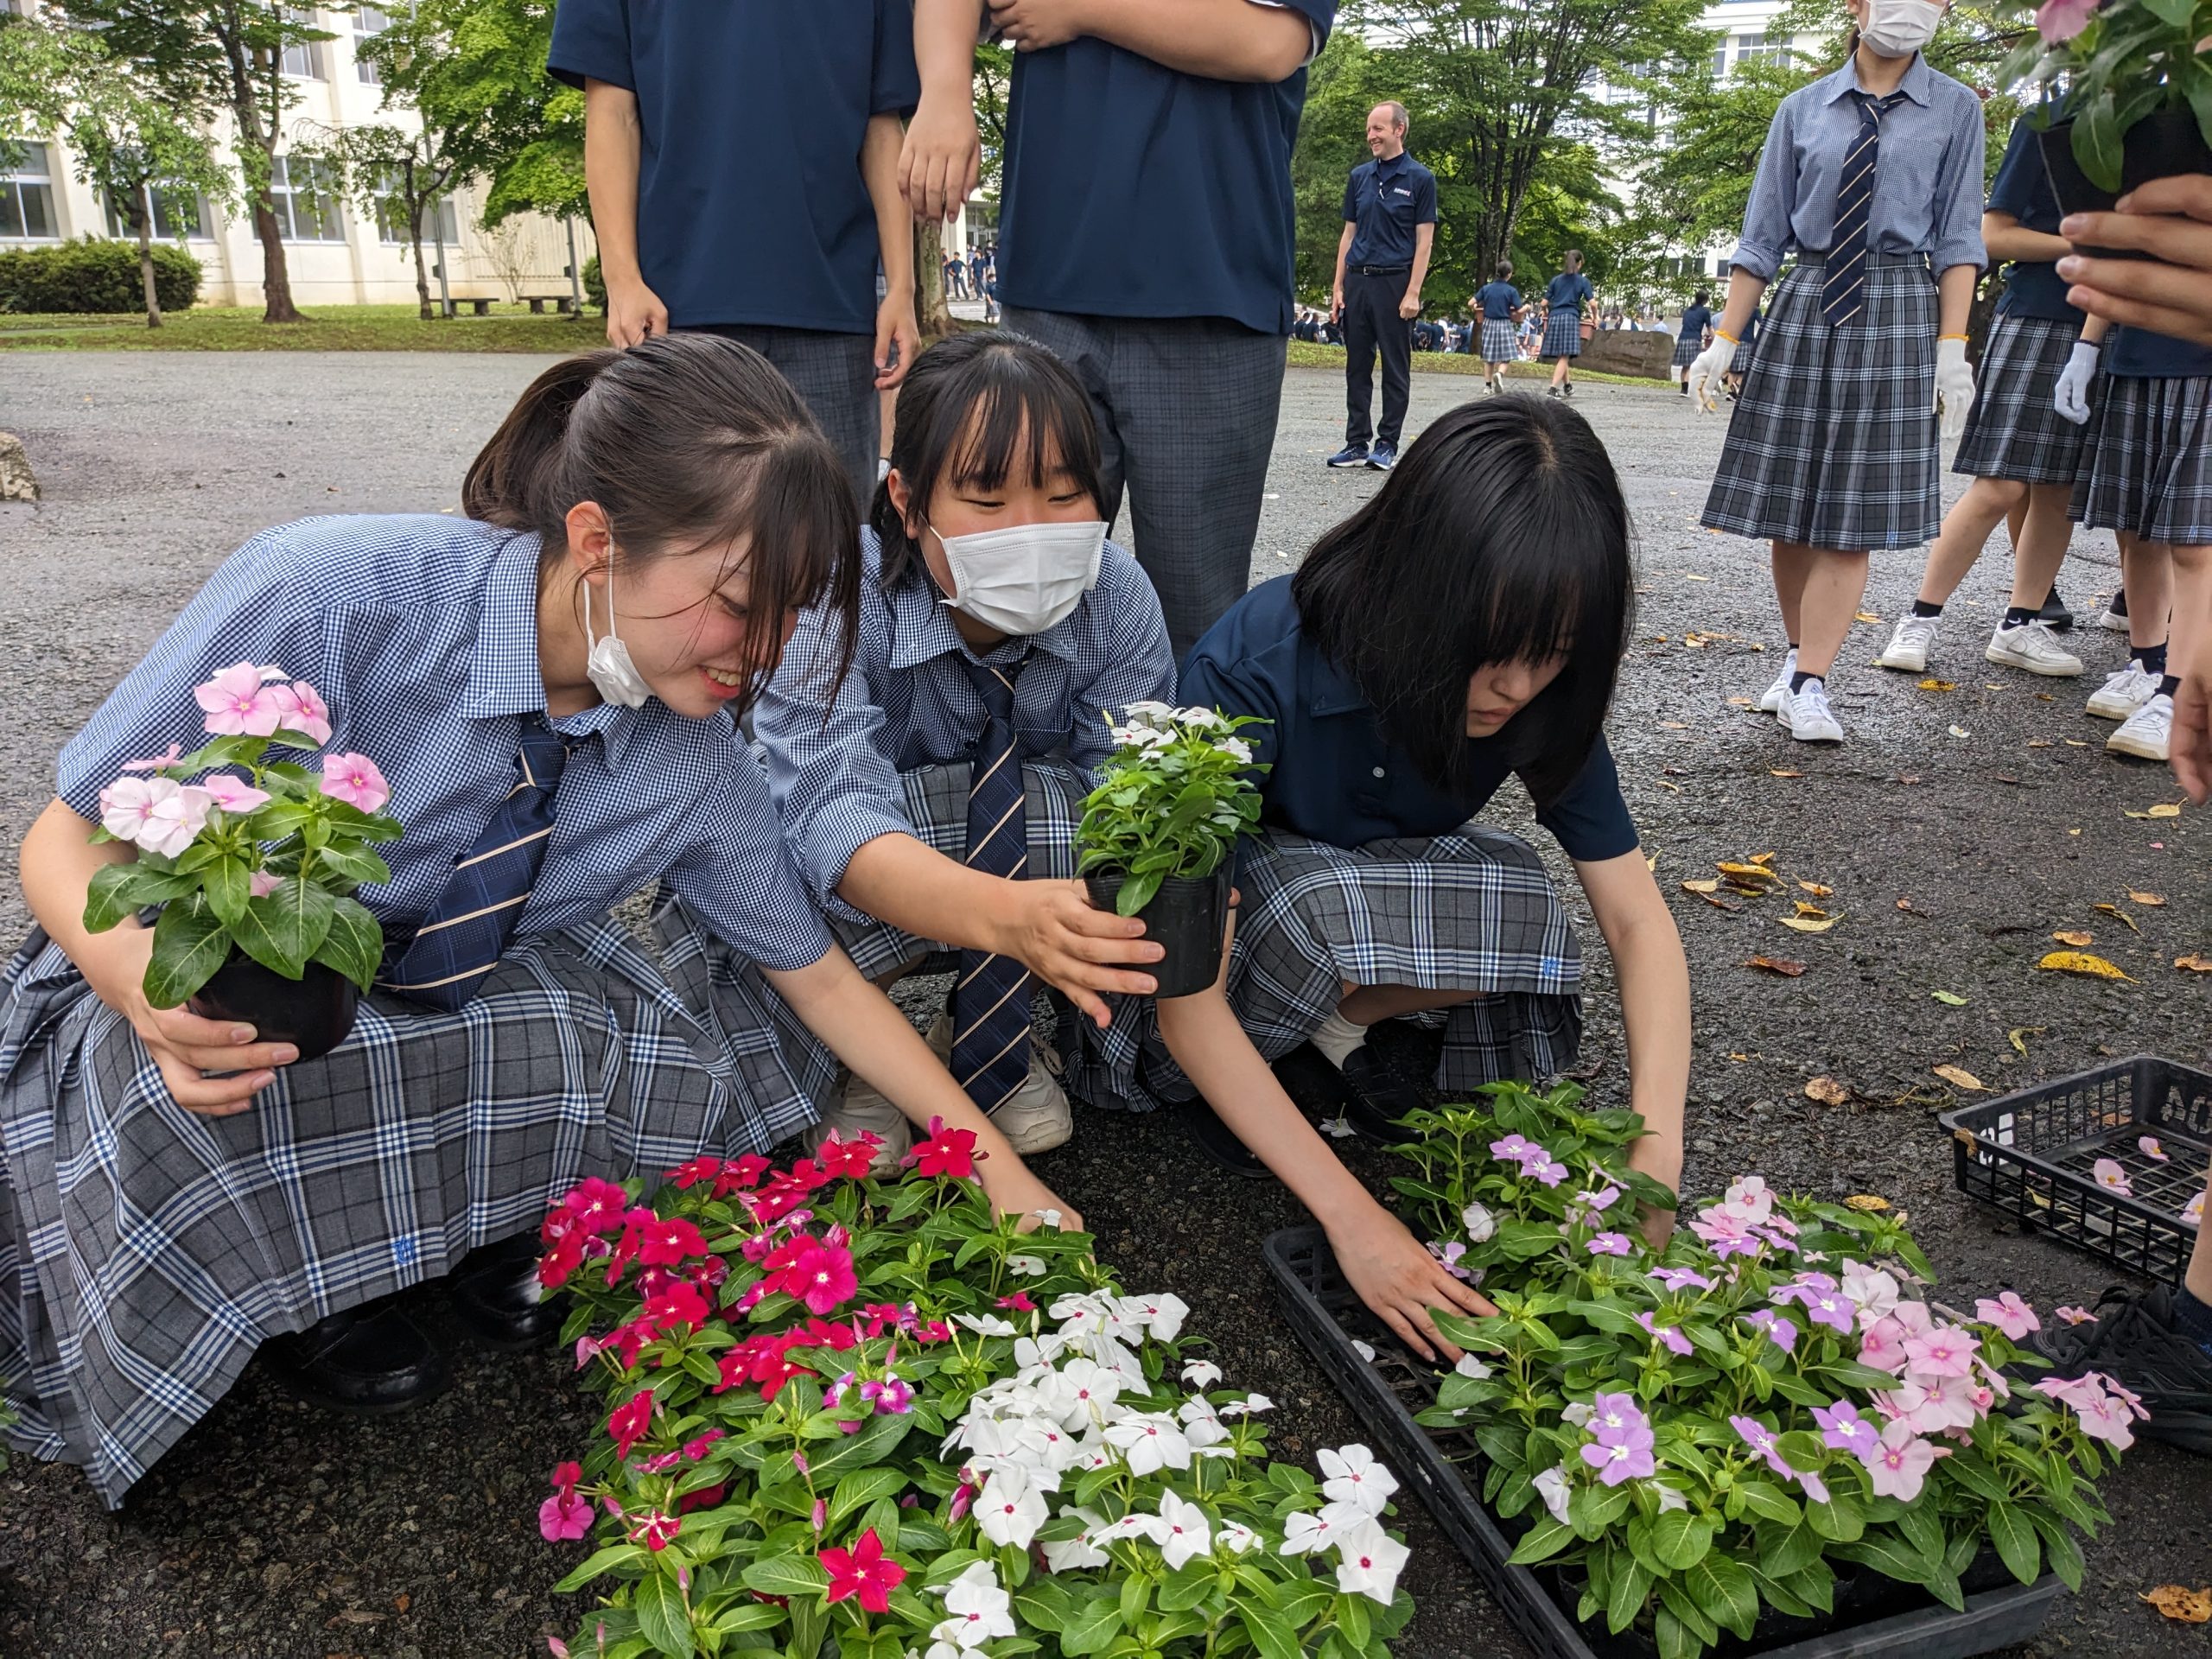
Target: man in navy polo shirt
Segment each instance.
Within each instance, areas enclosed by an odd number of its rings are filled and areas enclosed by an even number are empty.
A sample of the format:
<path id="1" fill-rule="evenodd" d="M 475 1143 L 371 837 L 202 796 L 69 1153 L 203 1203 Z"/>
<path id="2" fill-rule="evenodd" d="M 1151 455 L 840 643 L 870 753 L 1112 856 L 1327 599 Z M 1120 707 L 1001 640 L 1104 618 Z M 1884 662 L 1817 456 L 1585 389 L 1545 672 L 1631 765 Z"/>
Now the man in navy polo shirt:
<path id="1" fill-rule="evenodd" d="M 559 0 L 548 68 L 586 93 L 586 175 L 607 298 L 608 340 L 621 347 L 673 328 L 726 334 L 761 352 L 788 379 L 838 449 L 863 503 L 874 487 L 879 391 L 898 385 L 919 348 L 913 305 L 912 235 L 897 185 L 901 119 L 918 97 L 908 0 L 810 0 L 804 4 L 731 3 L 731 0 Z M 874 289 L 879 260 L 887 280 L 880 302 Z"/>
<path id="2" fill-rule="evenodd" d="M 1390 100 L 1370 110 L 1364 135 L 1373 159 L 1355 168 L 1348 179 L 1343 202 L 1344 226 L 1337 255 L 1332 310 L 1342 321 L 1345 338 L 1348 415 L 1345 447 L 1328 460 L 1330 467 L 1368 467 L 1387 471 L 1394 462 L 1408 402 L 1412 332 L 1430 258 L 1438 213 L 1434 175 L 1405 151 L 1408 117 L 1402 105 Z M 1379 348 L 1382 368 L 1382 412 L 1379 427 L 1370 427 L 1373 363 Z"/>
<path id="3" fill-rule="evenodd" d="M 1007 325 L 1052 347 L 1086 385 L 1101 428 L 1104 514 L 1111 520 L 1128 489 L 1135 554 L 1157 588 L 1179 655 L 1245 591 L 1280 401 L 1293 305 L 1294 209 L 1288 166 L 1305 96 L 1305 67 L 1327 37 L 1338 0 L 989 0 L 988 24 L 1018 48 L 1009 96 L 995 273 Z M 979 161 L 970 77 L 985 0 L 916 0 L 915 35 L 923 91 L 901 163 L 901 180 L 918 215 L 943 219 L 974 189 Z"/>

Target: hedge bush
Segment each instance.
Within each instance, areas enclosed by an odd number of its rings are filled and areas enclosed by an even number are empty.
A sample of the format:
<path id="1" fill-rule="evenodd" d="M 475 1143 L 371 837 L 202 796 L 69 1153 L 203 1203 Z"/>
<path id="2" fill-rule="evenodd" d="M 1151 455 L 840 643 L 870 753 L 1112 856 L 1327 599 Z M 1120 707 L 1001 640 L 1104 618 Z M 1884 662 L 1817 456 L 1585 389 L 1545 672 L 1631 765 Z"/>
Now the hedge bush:
<path id="1" fill-rule="evenodd" d="M 588 302 L 604 314 L 607 308 L 607 297 L 599 256 L 594 254 L 585 263 L 581 274 L 581 281 Z"/>
<path id="2" fill-rule="evenodd" d="M 138 249 L 134 242 L 87 236 L 81 240 L 0 252 L 0 313 L 131 314 L 144 308 Z M 183 310 L 194 304 L 203 275 L 198 258 L 182 248 L 163 241 L 152 249 L 158 301 L 165 311 Z"/>

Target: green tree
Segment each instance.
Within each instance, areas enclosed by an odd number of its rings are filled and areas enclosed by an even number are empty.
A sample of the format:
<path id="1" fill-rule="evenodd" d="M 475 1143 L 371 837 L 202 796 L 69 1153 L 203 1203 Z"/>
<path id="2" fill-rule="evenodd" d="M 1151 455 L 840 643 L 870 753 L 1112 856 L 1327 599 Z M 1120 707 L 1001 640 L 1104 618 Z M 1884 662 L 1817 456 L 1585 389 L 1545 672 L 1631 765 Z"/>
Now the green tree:
<path id="1" fill-rule="evenodd" d="M 264 258 L 264 321 L 288 322 L 301 320 L 291 293 L 283 239 L 272 192 L 275 155 L 284 136 L 285 118 L 298 95 L 283 70 L 285 54 L 335 38 L 311 23 L 308 11 L 275 0 L 57 0 L 65 17 L 99 34 L 112 55 L 127 65 L 137 86 L 188 118 L 219 108 L 232 118 L 233 152 Z"/>
<path id="2" fill-rule="evenodd" d="M 331 163 L 339 185 L 363 214 L 381 223 L 393 220 L 404 228 L 413 258 L 420 319 L 431 321 L 439 315 L 430 296 L 429 272 L 423 249 L 425 216 L 438 211 L 457 181 L 455 168 L 434 130 L 385 124 L 346 127 L 303 127 L 300 149 L 311 149 Z M 393 95 L 387 86 L 385 105 L 390 107 Z"/>
<path id="3" fill-rule="evenodd" d="M 148 327 L 162 327 L 153 251 L 153 194 L 157 191 L 228 200 L 232 182 L 198 114 L 168 102 L 157 89 L 143 88 L 98 35 L 26 18 L 0 16 L 0 131 L 29 130 L 56 134 L 66 140 L 75 173 L 111 203 L 137 243 Z"/>

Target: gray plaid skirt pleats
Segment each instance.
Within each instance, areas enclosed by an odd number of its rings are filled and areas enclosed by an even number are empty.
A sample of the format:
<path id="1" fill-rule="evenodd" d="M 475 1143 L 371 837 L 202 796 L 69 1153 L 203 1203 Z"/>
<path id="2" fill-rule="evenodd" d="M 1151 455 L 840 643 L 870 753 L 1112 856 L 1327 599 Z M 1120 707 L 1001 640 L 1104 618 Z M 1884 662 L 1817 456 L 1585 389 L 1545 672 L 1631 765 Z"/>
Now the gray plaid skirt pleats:
<path id="1" fill-rule="evenodd" d="M 2069 517 L 2088 525 L 2129 532 L 2146 541 L 2181 546 L 2212 545 L 2212 378 L 2150 378 L 2107 375 L 2099 378 L 2097 398 L 2083 437 L 2083 459 L 2069 506 Z"/>
<path id="2" fill-rule="evenodd" d="M 348 1041 L 323 1058 L 285 1069 L 243 1114 L 210 1118 L 179 1109 L 129 1024 L 98 1000 L 59 949 L 35 932 L 0 982 L 0 1372 L 19 1419 L 9 1439 L 31 1455 L 78 1464 L 110 1507 L 237 1381 L 260 1341 L 448 1271 L 470 1249 L 527 1231 L 580 1176 L 656 1174 L 696 1154 L 761 1151 L 809 1123 L 823 1080 L 807 1075 L 791 1016 L 757 974 L 671 901 L 657 916 L 658 963 L 614 923 L 519 942 L 461 1011 L 442 1014 L 380 994 L 365 999 Z"/>
<path id="3" fill-rule="evenodd" d="M 1703 349 L 1701 331 L 1694 332 L 1684 329 L 1676 339 L 1670 360 L 1673 366 L 1686 368 L 1694 363 Z"/>
<path id="4" fill-rule="evenodd" d="M 2078 324 L 1999 311 L 1993 321 L 1977 374 L 1977 393 L 1951 467 L 1966 475 L 2044 484 L 2074 484 L 2080 467 L 2086 429 L 2061 417 L 2055 404 L 2056 384 L 2079 337 Z"/>
<path id="5" fill-rule="evenodd" d="M 1876 260 L 1867 269 L 1863 309 L 1841 327 L 1831 327 L 1821 309 L 1824 272 L 1819 264 L 1799 263 L 1779 282 L 1758 337 L 1758 351 L 1732 414 L 1724 450 L 1700 521 L 1705 526 L 1747 537 L 1851 551 L 1917 546 L 1933 538 L 1941 527 L 1940 453 L 1934 404 L 1937 327 L 1937 290 L 1924 260 Z"/>
<path id="6" fill-rule="evenodd" d="M 1450 1094 L 1508 1078 L 1548 1078 L 1573 1066 L 1581 1039 L 1580 955 L 1572 923 L 1537 854 L 1519 837 L 1470 825 L 1449 836 L 1379 841 L 1353 851 L 1280 831 L 1245 842 L 1236 879 L 1241 898 L 1227 990 L 1233 1010 L 1262 1056 L 1273 1062 L 1303 1043 L 1339 1005 L 1343 985 L 1400 985 L 1482 994 L 1452 1008 L 1415 1018 L 1444 1034 L 1434 1086 Z M 1115 1001 L 1113 1027 L 1096 1045 L 1106 1066 L 1090 1077 L 1092 1103 L 1146 1109 L 1158 1100 L 1190 1099 L 1193 1090 L 1161 1047 L 1147 1003 Z"/>
<path id="7" fill-rule="evenodd" d="M 1579 356 L 1581 350 L 1580 319 L 1576 314 L 1555 310 L 1548 314 L 1539 355 L 1545 358 Z"/>
<path id="8" fill-rule="evenodd" d="M 1512 360 L 1517 356 L 1516 331 L 1513 323 L 1508 319 L 1484 319 L 1482 324 L 1481 347 L 1484 361 L 1502 364 Z"/>

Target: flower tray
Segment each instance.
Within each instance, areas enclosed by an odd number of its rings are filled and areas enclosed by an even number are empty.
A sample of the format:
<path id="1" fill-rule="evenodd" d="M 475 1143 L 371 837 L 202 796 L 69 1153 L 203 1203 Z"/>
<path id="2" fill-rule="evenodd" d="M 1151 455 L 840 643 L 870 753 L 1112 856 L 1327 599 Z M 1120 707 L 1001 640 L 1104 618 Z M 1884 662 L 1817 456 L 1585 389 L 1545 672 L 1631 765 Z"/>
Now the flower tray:
<path id="1" fill-rule="evenodd" d="M 2180 1285 L 2198 1230 L 2182 1217 L 2184 1206 L 2203 1192 L 2208 1156 L 2212 1154 L 2212 1075 L 2149 1057 L 2138 1057 L 1942 1115 L 1940 1121 L 1954 1135 L 1955 1179 L 1960 1191 L 2008 1211 L 2023 1224 L 2108 1262 L 2171 1285 Z M 2092 1169 L 2101 1159 L 2117 1162 L 2126 1178 L 2128 1193 L 2098 1184 Z M 2146 1135 L 2156 1138 L 2167 1155 L 2162 1162 L 2138 1145 Z"/>
<path id="2" fill-rule="evenodd" d="M 1471 1437 L 1421 1427 L 1413 1414 L 1433 1402 L 1435 1375 L 1364 1310 L 1344 1279 L 1319 1228 L 1278 1230 L 1266 1242 L 1265 1256 L 1294 1329 L 1380 1445 L 1378 1449 L 1473 1567 L 1484 1586 L 1540 1659 L 1605 1659 L 1656 1652 L 1631 1636 L 1612 1637 L 1599 1624 L 1585 1628 L 1560 1600 L 1553 1573 L 1508 1563 L 1515 1544 L 1478 1499 L 1479 1482 L 1471 1477 L 1480 1458 Z M 1768 1659 L 1964 1659 L 2024 1643 L 2037 1635 L 2063 1585 L 2048 1573 L 2033 1586 L 2008 1583 L 1967 1597 L 1964 1611 L 1954 1611 L 1901 1584 L 1886 1615 L 1794 1640 L 1778 1637 L 1773 1644 L 1726 1639 L 1715 1655 Z M 1371 1363 L 1352 1346 L 1355 1338 L 1375 1350 Z"/>

